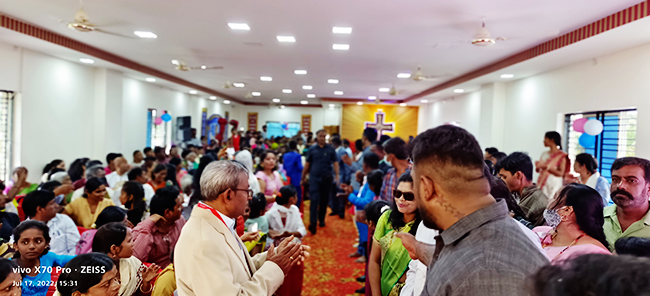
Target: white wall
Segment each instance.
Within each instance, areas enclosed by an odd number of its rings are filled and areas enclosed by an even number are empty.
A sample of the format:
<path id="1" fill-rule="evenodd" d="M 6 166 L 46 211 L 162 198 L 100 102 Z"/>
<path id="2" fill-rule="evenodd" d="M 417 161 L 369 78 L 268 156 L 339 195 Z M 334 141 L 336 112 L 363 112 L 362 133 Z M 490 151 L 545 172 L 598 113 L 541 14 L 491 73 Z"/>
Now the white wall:
<path id="1" fill-rule="evenodd" d="M 342 108 L 336 108 L 332 110 L 326 108 L 300 107 L 288 107 L 281 109 L 276 106 L 272 107 L 268 106 L 236 106 L 234 113 L 238 118 L 242 118 L 244 120 L 240 120 L 240 126 L 246 127 L 246 117 L 248 112 L 258 112 L 258 126 L 259 130 L 267 121 L 294 122 L 301 122 L 301 115 L 306 114 L 312 115 L 312 131 L 316 131 L 326 126 L 336 125 L 341 126 L 341 116 Z"/>
<path id="2" fill-rule="evenodd" d="M 542 143 L 544 132 L 555 130 L 563 134 L 563 114 L 579 112 L 621 109 L 633 107 L 638 109 L 636 156 L 650 158 L 650 120 L 647 115 L 650 110 L 650 45 L 645 45 L 591 60 L 582 62 L 530 77 L 506 83 L 498 83 L 481 86 L 480 90 L 449 100 L 445 103 L 439 102 L 430 103 L 420 109 L 420 118 L 428 118 L 419 125 L 420 132 L 450 121 L 457 121 L 463 127 L 475 135 L 483 147 L 495 146 L 507 153 L 518 151 L 528 152 L 533 159 L 537 159 L 545 149 Z"/>

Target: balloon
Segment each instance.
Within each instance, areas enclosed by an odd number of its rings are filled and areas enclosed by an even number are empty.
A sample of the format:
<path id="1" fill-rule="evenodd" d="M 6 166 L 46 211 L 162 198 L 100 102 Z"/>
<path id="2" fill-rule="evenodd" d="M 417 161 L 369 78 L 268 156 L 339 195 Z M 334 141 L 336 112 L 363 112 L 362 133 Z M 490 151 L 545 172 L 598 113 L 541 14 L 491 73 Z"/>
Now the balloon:
<path id="1" fill-rule="evenodd" d="M 162 124 L 163 120 L 159 117 L 156 117 L 154 123 L 156 125 L 158 125 Z"/>
<path id="2" fill-rule="evenodd" d="M 585 133 L 586 134 L 582 134 L 579 138 L 579 144 L 584 147 L 586 148 L 590 148 L 594 147 L 596 143 L 595 144 L 596 137 Z"/>
<path id="3" fill-rule="evenodd" d="M 284 123 L 281 125 L 282 129 L 286 129 L 287 128 L 287 124 L 285 123 Z"/>
<path id="4" fill-rule="evenodd" d="M 583 133 L 585 132 L 584 127 L 585 123 L 590 119 L 587 118 L 582 118 L 575 120 L 573 123 L 573 127 L 574 131 L 578 132 Z"/>
<path id="5" fill-rule="evenodd" d="M 590 135 L 595 136 L 599 134 L 603 131 L 603 124 L 599 120 L 591 119 L 592 120 L 588 120 L 584 125 L 585 134 L 586 133 Z"/>
<path id="6" fill-rule="evenodd" d="M 172 120 L 172 116 L 167 113 L 166 113 L 162 115 L 161 118 L 164 122 L 168 122 Z"/>

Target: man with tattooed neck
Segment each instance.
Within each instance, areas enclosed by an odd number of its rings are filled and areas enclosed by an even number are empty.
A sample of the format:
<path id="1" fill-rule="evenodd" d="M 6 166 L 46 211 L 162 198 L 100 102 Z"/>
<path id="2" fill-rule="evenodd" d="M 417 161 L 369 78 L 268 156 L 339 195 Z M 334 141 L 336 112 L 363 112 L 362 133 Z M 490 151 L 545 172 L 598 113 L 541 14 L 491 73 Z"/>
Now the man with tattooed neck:
<path id="1" fill-rule="evenodd" d="M 414 193 L 417 206 L 425 226 L 441 231 L 435 238 L 436 247 L 415 241 L 412 236 L 398 235 L 412 257 L 428 264 L 427 280 L 422 295 L 445 295 L 450 296 L 459 295 L 528 295 L 525 285 L 526 278 L 549 261 L 544 256 L 519 228 L 516 221 L 510 218 L 506 202 L 502 200 L 498 202 L 490 195 L 490 180 L 483 173 L 484 163 L 482 151 L 476 139 L 464 129 L 449 124 L 423 132 L 412 142 Z"/>

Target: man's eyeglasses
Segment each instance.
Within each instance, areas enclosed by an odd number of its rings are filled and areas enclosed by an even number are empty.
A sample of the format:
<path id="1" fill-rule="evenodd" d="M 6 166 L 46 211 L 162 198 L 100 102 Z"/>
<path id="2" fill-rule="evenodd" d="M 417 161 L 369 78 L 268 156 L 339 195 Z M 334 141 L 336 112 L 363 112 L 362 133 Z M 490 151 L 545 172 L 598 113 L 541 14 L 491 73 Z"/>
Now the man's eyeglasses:
<path id="1" fill-rule="evenodd" d="M 253 197 L 253 192 L 254 194 L 253 190 L 249 189 L 242 189 L 234 188 L 231 190 L 236 191 L 246 191 L 248 193 L 248 197 Z"/>
<path id="2" fill-rule="evenodd" d="M 407 201 L 413 201 L 414 199 L 414 193 L 412 192 L 403 192 L 399 190 L 394 190 L 393 193 L 395 199 L 402 197 Z"/>

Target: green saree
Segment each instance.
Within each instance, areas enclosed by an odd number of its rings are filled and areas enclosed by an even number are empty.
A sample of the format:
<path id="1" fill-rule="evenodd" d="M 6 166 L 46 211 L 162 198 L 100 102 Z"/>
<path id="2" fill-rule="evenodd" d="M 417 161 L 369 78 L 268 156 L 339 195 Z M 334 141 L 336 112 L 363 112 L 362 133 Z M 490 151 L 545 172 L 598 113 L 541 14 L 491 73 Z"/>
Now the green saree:
<path id="1" fill-rule="evenodd" d="M 384 213 L 379 219 L 375 230 L 374 237 L 381 247 L 381 288 L 382 296 L 395 295 L 399 295 L 399 291 L 402 286 L 397 283 L 406 271 L 411 260 L 407 250 L 403 246 L 401 240 L 394 236 L 397 232 L 402 232 L 406 233 L 410 231 L 415 221 L 409 222 L 403 227 L 395 231 L 389 221 L 390 210 Z M 392 291 L 396 289 L 398 291 Z"/>

